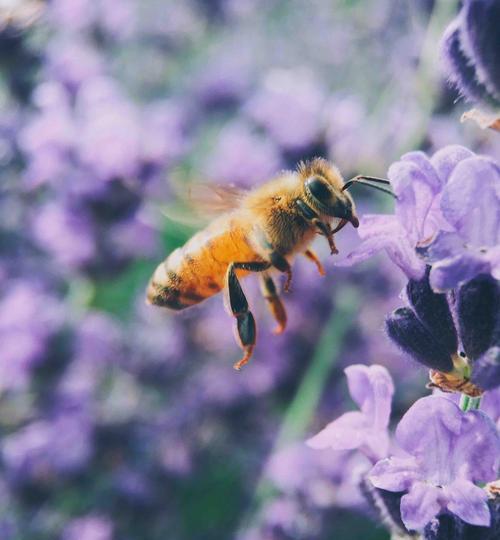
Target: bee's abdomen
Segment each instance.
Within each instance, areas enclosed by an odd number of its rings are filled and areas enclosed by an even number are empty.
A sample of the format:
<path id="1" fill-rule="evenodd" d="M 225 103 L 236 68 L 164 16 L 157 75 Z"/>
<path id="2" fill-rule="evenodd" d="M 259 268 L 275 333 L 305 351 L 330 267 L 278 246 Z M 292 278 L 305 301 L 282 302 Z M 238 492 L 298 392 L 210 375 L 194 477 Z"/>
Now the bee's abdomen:
<path id="1" fill-rule="evenodd" d="M 148 286 L 147 295 L 148 302 L 160 306 L 176 310 L 181 310 L 187 307 L 197 304 L 219 292 L 223 287 L 227 263 L 215 260 L 210 251 L 206 246 L 193 252 L 189 244 L 176 250 L 162 263 L 158 266 Z"/>
<path id="2" fill-rule="evenodd" d="M 247 241 L 246 229 L 234 223 L 228 221 L 223 223 L 216 223 L 210 228 L 199 232 L 188 241 L 186 245 L 173 251 L 168 258 L 158 266 L 148 286 L 147 298 L 150 303 L 178 310 L 194 305 L 220 292 L 224 287 L 224 282 L 228 265 L 232 262 L 250 262 L 256 260 L 261 260 Z M 248 272 L 244 271 L 238 271 L 238 276 L 242 277 Z"/>

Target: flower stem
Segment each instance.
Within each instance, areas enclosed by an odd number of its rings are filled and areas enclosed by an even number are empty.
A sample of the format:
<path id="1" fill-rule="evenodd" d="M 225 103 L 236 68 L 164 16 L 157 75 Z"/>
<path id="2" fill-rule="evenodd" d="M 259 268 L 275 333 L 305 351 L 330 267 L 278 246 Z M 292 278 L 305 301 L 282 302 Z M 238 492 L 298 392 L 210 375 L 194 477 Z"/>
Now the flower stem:
<path id="1" fill-rule="evenodd" d="M 470 398 L 468 395 L 462 394 L 461 393 L 460 403 L 460 407 L 464 412 L 468 410 L 469 410 Z"/>

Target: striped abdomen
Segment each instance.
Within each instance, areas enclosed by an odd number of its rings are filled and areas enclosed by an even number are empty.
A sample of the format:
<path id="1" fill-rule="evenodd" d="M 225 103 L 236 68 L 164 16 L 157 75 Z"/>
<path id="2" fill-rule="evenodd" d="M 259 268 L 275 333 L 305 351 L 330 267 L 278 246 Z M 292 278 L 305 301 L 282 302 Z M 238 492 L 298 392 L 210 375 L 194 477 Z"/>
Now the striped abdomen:
<path id="1" fill-rule="evenodd" d="M 248 240 L 248 227 L 245 222 L 239 220 L 234 216 L 227 215 L 220 218 L 204 230 L 196 234 L 182 247 L 175 250 L 157 267 L 149 284 L 147 292 L 147 300 L 153 304 L 179 310 L 196 304 L 214 295 L 224 288 L 224 281 L 228 265 L 232 262 L 239 262 L 262 261 Z M 244 271 L 237 271 L 240 277 L 248 273 Z"/>

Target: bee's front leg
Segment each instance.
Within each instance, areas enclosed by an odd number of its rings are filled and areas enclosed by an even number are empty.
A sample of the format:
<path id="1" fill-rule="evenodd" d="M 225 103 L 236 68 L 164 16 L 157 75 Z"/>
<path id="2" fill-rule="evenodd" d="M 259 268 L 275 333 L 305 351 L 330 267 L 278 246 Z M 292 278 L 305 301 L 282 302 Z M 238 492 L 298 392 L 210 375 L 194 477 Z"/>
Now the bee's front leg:
<path id="1" fill-rule="evenodd" d="M 316 228 L 318 233 L 324 235 L 327 239 L 330 248 L 331 254 L 337 254 L 338 252 L 334 240 L 333 236 L 334 232 L 337 232 L 338 228 L 333 232 L 329 224 L 324 222 L 320 220 L 318 214 L 303 201 L 297 198 L 296 203 L 297 207 L 302 217 L 315 228 Z"/>
<path id="2" fill-rule="evenodd" d="M 313 219 L 312 222 L 316 227 L 320 233 L 325 236 L 328 242 L 330 248 L 331 254 L 337 254 L 339 253 L 334 241 L 333 232 L 329 224 L 325 223 L 318 219 Z"/>
<path id="3" fill-rule="evenodd" d="M 228 302 L 232 315 L 237 319 L 237 332 L 241 347 L 244 351 L 244 356 L 232 366 L 238 371 L 250 360 L 256 341 L 256 329 L 255 320 L 252 313 L 249 309 L 248 303 L 235 271 L 237 269 L 241 269 L 258 272 L 266 270 L 271 266 L 266 262 L 259 262 L 243 263 L 233 262 L 228 267 L 226 275 L 226 279 Z"/>

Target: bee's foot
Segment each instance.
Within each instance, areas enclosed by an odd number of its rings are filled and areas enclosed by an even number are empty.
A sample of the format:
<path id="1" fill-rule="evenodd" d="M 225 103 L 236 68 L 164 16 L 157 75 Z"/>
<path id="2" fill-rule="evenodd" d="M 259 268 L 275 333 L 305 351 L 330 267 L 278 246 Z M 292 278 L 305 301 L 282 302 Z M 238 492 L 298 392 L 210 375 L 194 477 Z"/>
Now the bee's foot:
<path id="1" fill-rule="evenodd" d="M 238 371 L 240 371 L 242 367 L 248 363 L 251 357 L 253 352 L 254 346 L 252 345 L 246 349 L 243 357 L 237 362 L 233 365 L 233 368 Z"/>
<path id="2" fill-rule="evenodd" d="M 279 325 L 275 327 L 272 331 L 273 334 L 275 335 L 279 335 L 283 333 L 286 327 L 286 325 L 284 324 L 279 324 Z"/>

